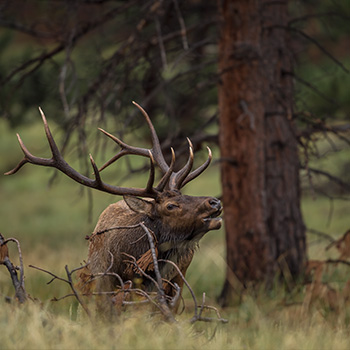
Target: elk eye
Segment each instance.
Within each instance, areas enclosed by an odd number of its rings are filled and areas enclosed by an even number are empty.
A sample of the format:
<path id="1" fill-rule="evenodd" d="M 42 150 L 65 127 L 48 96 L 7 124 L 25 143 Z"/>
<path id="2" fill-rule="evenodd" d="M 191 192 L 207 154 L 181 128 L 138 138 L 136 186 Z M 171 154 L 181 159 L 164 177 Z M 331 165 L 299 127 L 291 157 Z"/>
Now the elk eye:
<path id="1" fill-rule="evenodd" d="M 167 207 L 168 210 L 172 210 L 178 207 L 177 205 L 173 204 L 168 204 Z"/>

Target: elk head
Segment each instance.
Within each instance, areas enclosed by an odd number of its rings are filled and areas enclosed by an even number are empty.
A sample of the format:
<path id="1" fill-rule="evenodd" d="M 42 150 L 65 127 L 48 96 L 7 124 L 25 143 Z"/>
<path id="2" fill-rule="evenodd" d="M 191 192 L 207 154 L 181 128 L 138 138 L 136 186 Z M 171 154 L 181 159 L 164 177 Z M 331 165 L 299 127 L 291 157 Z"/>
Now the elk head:
<path id="1" fill-rule="evenodd" d="M 158 195 L 155 200 L 151 201 L 142 199 L 137 197 L 128 196 L 124 196 L 124 200 L 131 210 L 137 213 L 145 215 L 152 221 L 156 221 L 161 227 L 162 237 L 158 237 L 160 241 L 177 242 L 187 242 L 196 243 L 208 231 L 221 228 L 221 219 L 219 216 L 222 210 L 221 203 L 218 199 L 211 197 L 197 197 L 182 195 L 180 191 L 176 190 L 165 190 Z"/>

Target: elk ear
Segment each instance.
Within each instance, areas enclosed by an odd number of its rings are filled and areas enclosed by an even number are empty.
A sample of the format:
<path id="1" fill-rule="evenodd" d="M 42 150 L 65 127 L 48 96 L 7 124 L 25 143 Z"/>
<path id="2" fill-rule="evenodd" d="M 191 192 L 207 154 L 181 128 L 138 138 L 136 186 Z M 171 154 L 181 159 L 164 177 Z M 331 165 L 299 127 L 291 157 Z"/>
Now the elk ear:
<path id="1" fill-rule="evenodd" d="M 123 198 L 126 203 L 130 209 L 138 213 L 146 214 L 147 216 L 152 217 L 153 215 L 154 202 L 152 201 L 145 200 L 138 197 L 131 196 L 127 195 L 124 195 Z"/>

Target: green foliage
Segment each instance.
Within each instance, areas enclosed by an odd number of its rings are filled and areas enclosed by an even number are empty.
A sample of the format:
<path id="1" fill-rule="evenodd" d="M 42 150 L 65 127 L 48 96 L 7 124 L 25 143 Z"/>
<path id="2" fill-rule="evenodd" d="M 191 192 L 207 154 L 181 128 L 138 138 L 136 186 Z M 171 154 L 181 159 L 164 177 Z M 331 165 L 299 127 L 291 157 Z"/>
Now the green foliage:
<path id="1" fill-rule="evenodd" d="M 31 121 L 32 115 L 28 107 L 28 102 L 33 106 L 40 105 L 67 133 L 68 138 L 78 130 L 80 137 L 84 138 L 84 128 L 90 123 L 103 122 L 107 119 L 128 121 L 133 129 L 141 123 L 131 121 L 134 110 L 130 113 L 130 101 L 135 100 L 145 105 L 155 124 L 166 118 L 171 120 L 173 127 L 169 136 L 169 129 L 159 128 L 160 139 L 178 136 L 181 124 L 181 131 L 188 137 L 203 118 L 202 109 L 216 103 L 216 71 L 213 44 L 217 29 L 213 22 L 210 4 L 182 3 L 181 10 L 186 17 L 186 27 L 191 28 L 185 35 L 191 49 L 184 49 L 180 32 L 179 16 L 172 2 L 162 4 L 159 10 L 150 3 L 137 2 L 98 2 L 98 4 L 65 2 L 63 6 L 53 0 L 42 3 L 26 4 L 25 9 L 34 14 L 24 20 L 11 4 L 5 8 L 5 14 L 16 29 L 31 28 L 11 32 L 0 27 L 0 47 L 3 54 L 0 75 L 4 86 L 0 94 L 0 105 L 3 113 L 13 126 Z M 41 22 L 50 12 L 50 25 Z M 161 32 L 156 31 L 159 24 Z"/>
<path id="2" fill-rule="evenodd" d="M 348 1 L 338 0 L 324 0 L 320 1 L 316 0 L 308 0 L 303 2 L 304 6 L 316 16 L 308 18 L 310 22 L 313 21 L 312 24 L 317 26 L 317 30 L 319 37 L 329 38 L 334 41 L 338 41 L 347 36 L 349 32 L 350 28 L 349 20 L 350 14 L 350 5 Z"/>
<path id="3" fill-rule="evenodd" d="M 30 65 L 26 68 L 23 76 L 14 75 L 11 84 L 2 80 L 2 88 L 0 91 L 0 102 L 1 114 L 6 117 L 12 127 L 16 127 L 21 124 L 27 125 L 33 121 L 35 117 L 33 113 L 33 106 L 37 106 L 50 105 L 52 111 L 58 108 L 57 93 L 57 85 L 52 83 L 57 81 L 57 77 L 59 70 L 57 63 L 52 62 L 38 69 L 33 69 L 33 65 Z M 8 31 L 4 30 L 0 32 L 0 50 L 2 54 L 0 57 L 0 78 L 4 79 L 11 73 L 15 71 L 17 67 L 32 59 L 37 54 L 38 46 L 33 42 L 18 43 L 17 36 Z"/>
<path id="4" fill-rule="evenodd" d="M 301 111 L 306 109 L 321 120 L 326 120 L 333 124 L 337 120 L 347 120 L 350 113 L 350 101 L 349 97 L 350 85 L 350 74 L 348 74 L 341 68 L 328 60 L 317 64 L 310 62 L 299 65 L 296 70 L 296 75 L 304 81 L 296 80 L 297 102 L 297 110 Z M 345 66 L 350 67 L 350 60 L 348 59 L 343 62 Z"/>
<path id="5" fill-rule="evenodd" d="M 302 2 L 290 2 L 291 8 L 291 31 L 298 47 L 297 60 L 295 67 L 295 100 L 297 112 L 308 112 L 311 121 L 326 121 L 331 125 L 336 121 L 348 119 L 350 111 L 349 96 L 348 92 L 350 88 L 350 58 L 348 49 L 350 8 L 348 1 L 339 1 L 325 0 L 319 1 L 310 0 Z M 304 119 L 296 117 L 299 122 Z"/>
<path id="6" fill-rule="evenodd" d="M 349 168 L 350 150 L 346 141 L 346 133 L 340 134 L 341 138 L 333 133 L 314 133 L 312 137 L 312 141 L 307 156 L 301 152 L 300 158 L 302 165 L 307 164 L 307 168 L 301 171 L 302 188 L 304 196 L 313 196 L 320 195 L 321 197 L 328 196 L 331 198 L 342 198 L 346 199 L 350 189 L 343 186 L 349 186 L 350 180 Z M 313 168 L 320 172 L 313 172 Z"/>

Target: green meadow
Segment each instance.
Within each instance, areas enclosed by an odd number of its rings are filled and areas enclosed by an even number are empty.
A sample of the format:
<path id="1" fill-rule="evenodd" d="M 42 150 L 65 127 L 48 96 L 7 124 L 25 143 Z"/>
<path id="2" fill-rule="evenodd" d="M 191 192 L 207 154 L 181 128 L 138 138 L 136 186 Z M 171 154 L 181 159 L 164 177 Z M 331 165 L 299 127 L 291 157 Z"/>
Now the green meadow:
<path id="1" fill-rule="evenodd" d="M 65 264 L 71 269 L 80 266 L 87 257 L 87 242 L 84 237 L 92 232 L 99 215 L 107 205 L 120 199 L 104 193 L 90 192 L 61 174 L 55 174 L 53 170 L 27 164 L 16 175 L 6 176 L 1 175 L 15 166 L 22 156 L 14 133 L 18 131 L 27 147 L 36 156 L 51 157 L 42 125 L 38 123 L 24 126 L 15 131 L 9 129 L 5 121 L 0 120 L 0 199 L 0 231 L 6 238 L 13 237 L 20 241 L 23 254 L 26 290 L 34 300 L 21 306 L 5 298 L 15 296 L 8 270 L 0 265 L 0 349 L 328 349 L 348 349 L 350 342 L 350 309 L 345 297 L 341 297 L 344 286 L 350 279 L 350 267 L 338 264 L 327 267 L 323 282 L 338 294 L 339 308 L 333 309 L 321 298 L 307 307 L 305 302 L 306 286 L 301 284 L 288 293 L 279 283 L 269 292 L 246 293 L 238 304 L 224 309 L 217 305 L 216 299 L 220 293 L 225 278 L 225 251 L 224 230 L 209 232 L 203 239 L 186 276 L 200 303 L 205 291 L 207 304 L 215 306 L 219 309 L 222 317 L 228 319 L 228 324 L 198 322 L 192 325 L 189 321 L 193 315 L 193 302 L 188 291 L 184 289 L 185 310 L 177 319 L 177 324 L 168 324 L 149 312 L 142 312 L 133 307 L 128 308 L 115 323 L 105 324 L 96 319 L 89 320 L 72 296 L 58 301 L 51 301 L 53 297 L 60 298 L 70 293 L 69 285 L 57 280 L 47 284 L 51 279 L 49 275 L 28 266 L 35 265 L 65 278 Z M 336 239 L 342 236 L 350 227 L 350 203 L 343 200 L 332 200 L 308 190 L 302 200 L 302 208 L 305 222 L 308 228 L 325 233 Z M 219 164 L 214 161 L 209 170 L 184 189 L 187 194 L 220 196 Z M 145 183 L 147 174 L 126 176 L 126 162 L 122 159 L 103 174 L 105 181 L 125 186 L 141 186 Z M 330 240 L 309 231 L 307 238 L 309 259 L 336 259 L 339 255 L 335 248 L 325 250 Z M 350 159 L 349 148 L 337 153 L 333 153 L 313 165 L 337 174 L 341 164 Z M 64 157 L 77 169 L 84 169 L 84 164 L 77 160 L 76 148 L 73 141 Z M 101 165 L 116 149 L 110 140 L 106 148 L 109 153 L 97 154 L 95 161 Z M 15 245 L 9 243 L 11 261 L 18 265 L 18 257 Z M 93 155 L 98 132 L 91 130 L 89 137 Z M 313 186 L 331 186 L 321 178 L 313 177 Z M 318 144 L 321 150 L 329 147 L 326 139 L 320 137 Z M 62 135 L 53 124 L 51 129 L 59 142 Z M 308 178 L 303 171 L 302 178 L 303 189 L 308 186 Z M 204 150 L 197 155 L 198 163 L 206 157 Z M 132 141 L 136 145 L 145 146 L 141 141 Z M 211 312 L 205 311 L 207 316 L 216 317 Z M 333 140 L 341 148 L 345 146 Z M 131 159 L 137 165 L 139 159 Z"/>

